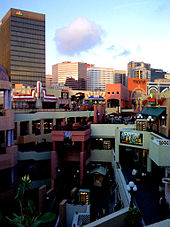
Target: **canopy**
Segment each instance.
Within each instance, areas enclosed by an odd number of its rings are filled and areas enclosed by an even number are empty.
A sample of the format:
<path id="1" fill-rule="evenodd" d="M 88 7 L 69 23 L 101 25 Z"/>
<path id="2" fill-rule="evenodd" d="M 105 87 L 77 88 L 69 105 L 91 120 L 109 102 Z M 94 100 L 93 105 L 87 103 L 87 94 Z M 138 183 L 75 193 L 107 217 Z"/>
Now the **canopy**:
<path id="1" fill-rule="evenodd" d="M 164 107 L 154 107 L 156 108 L 152 107 L 145 107 L 144 109 L 140 111 L 140 114 L 144 115 L 148 115 L 149 117 L 149 115 L 154 117 L 158 117 L 167 109 Z"/>

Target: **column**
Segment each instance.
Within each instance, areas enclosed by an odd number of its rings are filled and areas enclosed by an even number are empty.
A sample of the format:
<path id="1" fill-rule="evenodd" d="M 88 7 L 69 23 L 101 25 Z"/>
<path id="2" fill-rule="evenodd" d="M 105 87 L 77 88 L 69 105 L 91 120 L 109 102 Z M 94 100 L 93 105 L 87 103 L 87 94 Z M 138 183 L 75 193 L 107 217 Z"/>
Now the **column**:
<path id="1" fill-rule="evenodd" d="M 7 146 L 11 146 L 11 130 L 7 130 L 7 135 L 6 133 L 7 137 L 7 142 L 6 140 L 7 144 L 6 142 Z"/>
<path id="2" fill-rule="evenodd" d="M 17 136 L 16 140 L 17 142 L 20 135 L 20 122 L 17 122 Z"/>
<path id="3" fill-rule="evenodd" d="M 80 160 L 80 184 L 84 183 L 83 182 L 84 172 L 85 156 L 84 147 L 84 142 L 83 140 L 81 145 Z"/>
<path id="4" fill-rule="evenodd" d="M 8 90 L 5 90 L 4 97 L 4 109 L 8 109 Z"/>
<path id="5" fill-rule="evenodd" d="M 8 108 L 11 109 L 11 90 L 9 90 L 8 93 Z"/>
<path id="6" fill-rule="evenodd" d="M 40 135 L 44 135 L 44 120 L 40 120 Z"/>
<path id="7" fill-rule="evenodd" d="M 149 156 L 149 154 L 147 154 L 147 172 L 150 172 L 151 174 L 152 170 L 152 162 Z"/>
<path id="8" fill-rule="evenodd" d="M 31 135 L 32 133 L 32 121 L 29 121 L 28 124 L 28 134 Z"/>
<path id="9" fill-rule="evenodd" d="M 119 162 L 119 151 L 120 137 L 120 132 L 117 126 L 117 129 L 115 131 L 115 135 L 117 135 L 115 138 L 115 161 L 118 162 Z"/>
<path id="10" fill-rule="evenodd" d="M 98 105 L 94 104 L 94 112 L 93 123 L 96 124 L 97 122 L 97 106 Z"/>
<path id="11" fill-rule="evenodd" d="M 15 173 L 14 168 L 11 168 L 11 184 L 13 184 L 15 179 Z"/>
<path id="12" fill-rule="evenodd" d="M 56 125 L 56 119 L 54 118 L 52 123 L 53 127 Z"/>
<path id="13" fill-rule="evenodd" d="M 13 145 L 14 137 L 14 130 L 12 128 L 11 133 L 11 145 Z"/>
<path id="14" fill-rule="evenodd" d="M 53 151 L 56 151 L 56 143 L 55 145 L 56 141 L 53 141 Z"/>

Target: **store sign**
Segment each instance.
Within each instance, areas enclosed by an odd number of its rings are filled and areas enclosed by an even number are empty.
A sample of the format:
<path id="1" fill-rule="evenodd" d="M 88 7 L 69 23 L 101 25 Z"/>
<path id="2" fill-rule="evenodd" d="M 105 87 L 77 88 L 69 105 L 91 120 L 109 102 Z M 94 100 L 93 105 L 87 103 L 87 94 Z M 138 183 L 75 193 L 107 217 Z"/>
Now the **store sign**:
<path id="1" fill-rule="evenodd" d="M 156 99 L 155 98 L 151 98 L 151 97 L 147 99 L 147 104 L 154 105 L 156 105 Z"/>
<path id="2" fill-rule="evenodd" d="M 17 11 L 16 14 L 17 15 L 22 16 L 23 15 L 21 11 Z"/>
<path id="3" fill-rule="evenodd" d="M 72 132 L 70 132 L 66 131 L 68 132 L 64 132 L 64 141 L 68 141 L 72 140 Z"/>
<path id="4" fill-rule="evenodd" d="M 138 145 L 142 146 L 143 144 L 143 134 L 138 133 L 126 132 L 120 132 L 120 143 L 122 143 L 134 145 Z"/>

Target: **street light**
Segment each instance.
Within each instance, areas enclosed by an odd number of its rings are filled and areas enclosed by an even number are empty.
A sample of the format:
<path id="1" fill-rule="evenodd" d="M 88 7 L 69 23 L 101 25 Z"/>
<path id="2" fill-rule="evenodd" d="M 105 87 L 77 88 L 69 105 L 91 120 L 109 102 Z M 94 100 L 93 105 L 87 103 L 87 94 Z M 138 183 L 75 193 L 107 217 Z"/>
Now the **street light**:
<path id="1" fill-rule="evenodd" d="M 155 120 L 151 117 L 153 116 L 148 116 L 147 120 L 150 126 L 150 130 L 152 131 L 152 122 Z"/>
<path id="2" fill-rule="evenodd" d="M 143 119 L 142 113 L 141 115 L 140 113 L 137 117 L 137 119 Z"/>
<path id="3" fill-rule="evenodd" d="M 128 185 L 127 184 L 127 189 L 131 196 L 130 204 L 130 208 L 133 208 L 133 198 L 134 192 L 138 191 L 137 190 L 137 187 L 133 181 L 130 181 Z"/>

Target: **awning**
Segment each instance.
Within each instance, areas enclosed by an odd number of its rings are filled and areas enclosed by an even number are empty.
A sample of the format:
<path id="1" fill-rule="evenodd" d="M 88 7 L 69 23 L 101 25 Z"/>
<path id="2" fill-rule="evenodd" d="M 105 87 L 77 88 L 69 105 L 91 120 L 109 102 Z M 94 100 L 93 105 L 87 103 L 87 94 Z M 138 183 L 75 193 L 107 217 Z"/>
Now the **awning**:
<path id="1" fill-rule="evenodd" d="M 144 115 L 148 115 L 149 117 L 149 115 L 154 117 L 158 117 L 167 109 L 164 107 L 154 107 L 156 108 L 150 107 L 145 107 L 144 109 L 140 111 L 140 114 Z"/>

